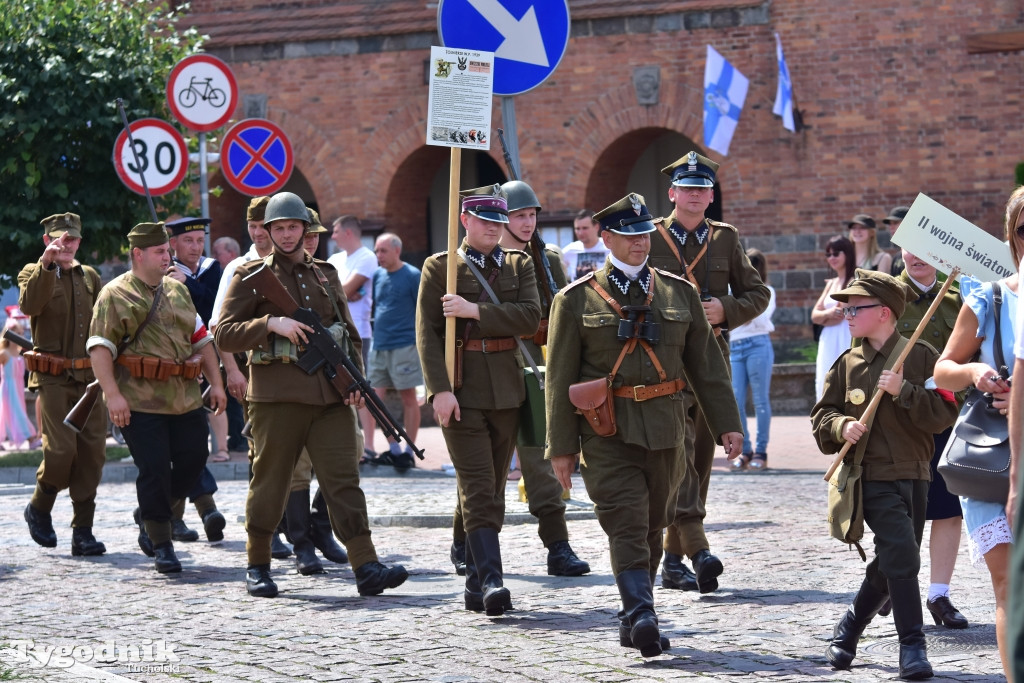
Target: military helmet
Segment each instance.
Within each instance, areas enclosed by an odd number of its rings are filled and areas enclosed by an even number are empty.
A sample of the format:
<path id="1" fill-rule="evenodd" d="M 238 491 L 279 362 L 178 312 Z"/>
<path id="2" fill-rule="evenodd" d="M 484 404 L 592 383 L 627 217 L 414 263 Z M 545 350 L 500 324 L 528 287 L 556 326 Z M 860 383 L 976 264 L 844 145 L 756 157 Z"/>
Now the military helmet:
<path id="1" fill-rule="evenodd" d="M 512 180 L 503 184 L 501 188 L 507 196 L 508 211 L 510 212 L 526 208 L 536 208 L 538 212 L 542 209 L 540 202 L 532 188 L 525 182 L 518 180 Z"/>
<path id="2" fill-rule="evenodd" d="M 310 224 L 310 216 L 306 206 L 302 199 L 294 193 L 288 192 L 279 192 L 271 197 L 266 206 L 264 221 L 268 230 L 272 221 L 281 220 L 299 220 Z"/>

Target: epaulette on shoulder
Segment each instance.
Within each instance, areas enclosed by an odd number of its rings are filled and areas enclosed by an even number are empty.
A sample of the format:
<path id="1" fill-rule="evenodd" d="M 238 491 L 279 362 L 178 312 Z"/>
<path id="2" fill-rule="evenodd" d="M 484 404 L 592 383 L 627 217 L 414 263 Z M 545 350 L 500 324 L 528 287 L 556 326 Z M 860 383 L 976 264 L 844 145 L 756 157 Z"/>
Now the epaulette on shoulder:
<path id="1" fill-rule="evenodd" d="M 329 269 L 334 271 L 338 271 L 335 265 L 326 260 L 322 260 L 314 257 L 312 261 L 315 265 L 323 270 Z"/>
<path id="2" fill-rule="evenodd" d="M 923 339 L 919 338 L 915 343 L 915 345 L 922 345 L 926 348 L 933 353 L 938 354 L 939 352 L 932 344 L 927 341 Z"/>
<path id="3" fill-rule="evenodd" d="M 684 282 L 692 287 L 694 286 L 689 280 L 681 275 L 673 273 L 669 271 L 654 267 L 651 267 L 652 270 L 656 272 L 660 275 L 676 280 Z"/>
<path id="4" fill-rule="evenodd" d="M 708 223 L 716 228 L 723 228 L 738 232 L 737 228 L 730 224 L 709 219 L 707 219 Z"/>
<path id="5" fill-rule="evenodd" d="M 582 284 L 592 279 L 595 275 L 595 271 L 591 271 L 583 276 L 567 284 L 561 291 L 565 292 Z"/>
<path id="6" fill-rule="evenodd" d="M 506 254 L 513 254 L 520 255 L 528 257 L 530 256 L 526 251 L 519 249 L 511 248 L 507 248 L 503 246 L 502 249 Z"/>

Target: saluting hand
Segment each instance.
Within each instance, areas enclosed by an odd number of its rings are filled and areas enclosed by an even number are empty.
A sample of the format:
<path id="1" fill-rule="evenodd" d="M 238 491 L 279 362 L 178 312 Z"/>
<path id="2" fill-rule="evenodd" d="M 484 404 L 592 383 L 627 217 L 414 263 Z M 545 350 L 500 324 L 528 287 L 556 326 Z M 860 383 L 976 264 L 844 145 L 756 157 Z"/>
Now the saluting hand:
<path id="1" fill-rule="evenodd" d="M 269 319 L 267 325 L 268 331 L 279 335 L 286 338 L 293 344 L 297 346 L 306 344 L 308 341 L 307 333 L 312 333 L 314 329 L 305 324 L 293 319 L 281 316 L 276 316 Z"/>

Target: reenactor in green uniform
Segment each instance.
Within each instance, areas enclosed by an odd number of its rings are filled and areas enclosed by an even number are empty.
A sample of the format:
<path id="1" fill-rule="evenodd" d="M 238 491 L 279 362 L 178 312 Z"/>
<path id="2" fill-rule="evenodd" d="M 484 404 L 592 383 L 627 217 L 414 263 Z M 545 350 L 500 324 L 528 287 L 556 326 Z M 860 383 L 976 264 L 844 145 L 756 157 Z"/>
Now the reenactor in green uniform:
<path id="1" fill-rule="evenodd" d="M 548 551 L 547 573 L 556 576 L 580 576 L 590 571 L 589 564 L 579 559 L 568 542 L 568 531 L 565 519 L 565 503 L 562 497 L 563 488 L 554 475 L 549 462 L 544 459 L 544 444 L 527 443 L 521 431 L 516 450 L 531 514 L 538 519 L 538 535 Z M 541 347 L 546 344 L 548 315 L 553 294 L 542 266 L 537 260 L 530 243 L 537 226 L 537 216 L 542 207 L 533 189 L 523 181 L 513 180 L 501 185 L 507 197 L 509 223 L 503 225 L 504 229 L 499 243 L 502 247 L 525 251 L 533 256 L 542 310 L 541 326 L 535 334 L 522 336 L 523 342 L 537 366 L 544 366 L 545 362 Z M 453 526 L 454 540 L 451 554 L 458 573 L 464 574 L 465 536 L 461 508 L 457 505 Z M 559 252 L 548 245 L 545 250 L 556 291 L 566 285 L 567 281 Z M 468 191 L 474 194 L 486 188 Z M 461 556 L 461 569 L 458 561 Z"/>
<path id="2" fill-rule="evenodd" d="M 155 555 L 155 568 L 162 573 L 182 571 L 172 545 L 172 508 L 196 483 L 209 455 L 207 419 L 198 381 L 200 369 L 210 384 L 210 404 L 216 412 L 223 412 L 226 401 L 213 339 L 199 317 L 186 286 L 165 275 L 171 261 L 167 233 L 163 223 L 141 223 L 129 233 L 132 269 L 104 286 L 95 305 L 87 346 L 97 380 L 105 395 L 110 420 L 120 428 L 139 471 L 136 483 L 139 506 L 136 517 L 143 528 L 139 541 L 144 553 Z"/>
<path id="3" fill-rule="evenodd" d="M 355 406 L 361 400 L 357 394 L 342 396 L 323 371 L 308 374 L 295 364 L 314 329 L 290 317 L 294 310 L 283 310 L 242 280 L 267 267 L 297 303 L 312 310 L 361 373 L 360 339 L 351 318 L 336 270 L 329 263 L 314 259 L 303 250 L 303 237 L 311 218 L 303 201 L 292 192 L 282 192 L 270 197 L 264 217 L 275 250 L 270 256 L 239 265 L 228 288 L 216 333 L 217 346 L 226 353 L 251 352 L 247 396 L 256 452 L 246 507 L 247 552 L 248 560 L 246 584 L 250 596 L 275 597 L 279 591 L 270 574 L 271 538 L 284 513 L 293 474 L 303 448 L 307 449 L 325 499 L 335 533 L 347 547 L 360 595 L 375 595 L 402 584 L 409 574 L 400 564 L 389 567 L 380 563 L 371 537 L 364 494 L 359 486 L 358 459 L 360 452 Z"/>
<path id="4" fill-rule="evenodd" d="M 525 381 L 515 338 L 536 333 L 541 315 L 534 265 L 526 253 L 498 246 L 505 225 L 508 221 L 507 200 L 497 184 L 487 192 L 463 198 L 461 220 L 466 232 L 457 266 L 456 293 L 446 293 L 447 253 L 428 256 L 423 267 L 417 306 L 416 337 L 427 392 L 455 468 L 466 539 L 466 585 L 464 597 L 466 609 L 499 616 L 512 607 L 509 591 L 504 587 L 499 537 L 504 518 L 506 479 L 518 432 L 520 406 L 525 399 Z M 447 317 L 456 317 L 456 353 L 455 386 L 450 383 L 444 359 L 444 342 Z M 491 298 L 466 263 L 472 262 L 497 296 Z"/>
<path id="5" fill-rule="evenodd" d="M 551 312 L 546 391 L 548 457 L 562 486 L 569 487 L 577 453 L 582 449 L 581 472 L 602 527 L 608 535 L 612 568 L 621 598 L 620 644 L 638 648 L 644 657 L 658 656 L 670 644 L 660 635 L 653 599 L 653 581 L 662 554 L 662 531 L 669 522 L 673 496 L 685 476 L 683 388 L 689 384 L 700 406 L 716 407 L 707 415 L 729 458 L 740 456 L 743 436 L 726 364 L 701 306 L 699 293 L 683 278 L 647 265 L 654 227 L 641 195 L 631 194 L 595 215 L 610 253 L 605 267 L 572 283 L 556 295 Z M 592 406 L 613 408 L 609 415 Z"/>
<path id="6" fill-rule="evenodd" d="M 39 261 L 25 266 L 18 275 L 20 309 L 29 316 L 34 347 L 25 357 L 30 373 L 28 387 L 37 391 L 43 441 L 43 461 L 37 470 L 35 491 L 24 513 L 32 539 L 43 547 L 56 547 L 57 539 L 52 524 L 51 511 L 59 490 L 68 489 L 74 512 L 71 550 L 74 556 L 102 555 L 106 547 L 92 535 L 96 492 L 105 462 L 106 414 L 102 405 L 93 410 L 83 430 L 77 434 L 63 424 L 64 417 L 85 392 L 86 385 L 94 379 L 86 347 L 93 306 L 101 288 L 100 278 L 96 270 L 79 262 L 75 257 L 82 238 L 80 216 L 71 213 L 53 215 L 43 220 L 45 249 Z"/>
<path id="7" fill-rule="evenodd" d="M 707 319 L 712 325 L 728 371 L 729 361 L 728 330 L 753 319 L 768 307 L 770 293 L 747 258 L 735 227 L 705 218 L 704 214 L 713 199 L 718 164 L 692 151 L 661 171 L 672 179 L 668 194 L 676 209 L 667 217 L 656 221 L 656 232 L 651 235 L 650 265 L 686 277 L 697 288 Z M 711 592 L 718 588 L 718 577 L 723 571 L 722 561 L 711 554 L 703 523 L 716 440 L 708 424 L 707 415 L 696 402 L 692 392 L 684 392 L 687 408 L 687 474 L 678 493 L 673 520 L 666 532 L 662 587 Z M 696 577 L 682 561 L 683 554 L 692 558 Z"/>

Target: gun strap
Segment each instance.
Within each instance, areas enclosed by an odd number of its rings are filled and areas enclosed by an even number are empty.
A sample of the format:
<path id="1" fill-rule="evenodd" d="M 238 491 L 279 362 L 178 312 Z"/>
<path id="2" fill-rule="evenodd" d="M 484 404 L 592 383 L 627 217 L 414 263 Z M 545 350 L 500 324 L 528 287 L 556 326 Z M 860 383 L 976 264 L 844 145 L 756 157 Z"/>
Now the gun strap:
<path id="1" fill-rule="evenodd" d="M 476 266 L 471 260 L 467 258 L 465 253 L 460 247 L 457 252 L 474 276 L 480 283 L 485 292 L 495 304 L 501 304 L 500 298 L 499 300 L 490 285 Z M 523 356 L 533 370 L 538 381 L 540 390 L 543 391 L 545 383 L 544 378 L 535 362 L 519 336 L 514 337 Z"/>
<path id="2" fill-rule="evenodd" d="M 117 356 L 119 357 L 127 347 L 136 341 L 142 332 L 154 318 L 161 298 L 163 293 L 163 285 L 162 283 L 154 290 L 154 298 L 146 317 L 136 330 L 134 335 L 130 337 L 126 335 L 117 347 Z"/>

